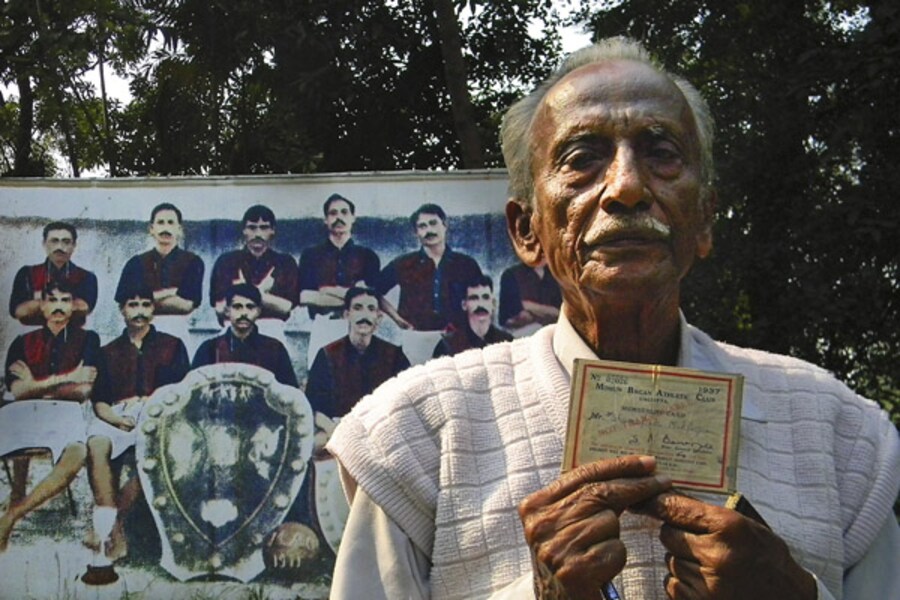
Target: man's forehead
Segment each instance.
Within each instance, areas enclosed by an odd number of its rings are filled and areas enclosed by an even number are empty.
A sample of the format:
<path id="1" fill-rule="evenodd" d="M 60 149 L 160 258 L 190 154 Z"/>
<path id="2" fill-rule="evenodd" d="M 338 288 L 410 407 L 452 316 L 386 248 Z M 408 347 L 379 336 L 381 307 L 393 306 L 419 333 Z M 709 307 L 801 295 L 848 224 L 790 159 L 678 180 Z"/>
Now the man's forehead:
<path id="1" fill-rule="evenodd" d="M 492 292 L 491 288 L 486 285 L 476 286 L 467 288 L 467 296 L 471 296 L 475 295 L 480 296 L 484 294 L 491 294 Z"/>
<path id="2" fill-rule="evenodd" d="M 49 300 L 61 300 L 72 299 L 73 297 L 72 292 L 67 292 L 56 290 L 48 290 L 45 297 Z"/>
<path id="3" fill-rule="evenodd" d="M 247 297 L 239 295 L 234 295 L 231 301 L 231 305 L 239 304 L 244 305 L 256 305 L 255 301 Z"/>
<path id="4" fill-rule="evenodd" d="M 254 221 L 245 221 L 245 227 L 270 227 L 272 226 L 271 222 L 263 219 L 261 219 Z"/>
<path id="5" fill-rule="evenodd" d="M 681 91 L 668 76 L 645 64 L 631 60 L 611 60 L 603 62 L 588 64 L 569 73 L 551 88 L 543 100 L 539 112 L 545 117 L 588 106 L 595 107 L 601 112 L 625 109 L 631 114 L 680 121 L 690 116 L 690 108 Z"/>
<path id="6" fill-rule="evenodd" d="M 435 221 L 441 221 L 440 216 L 434 213 L 421 213 L 417 219 L 417 224 L 423 223 L 427 223 Z"/>
<path id="7" fill-rule="evenodd" d="M 72 234 L 68 230 L 62 229 L 52 229 L 47 232 L 46 240 L 52 239 L 67 240 L 71 241 L 73 238 Z"/>
<path id="8" fill-rule="evenodd" d="M 362 294 L 353 298 L 351 302 L 351 307 L 373 305 L 377 305 L 377 298 L 371 295 L 366 294 Z"/>
<path id="9" fill-rule="evenodd" d="M 157 212 L 153 222 L 158 221 L 178 221 L 177 214 L 172 210 L 168 209 L 164 209 Z"/>
<path id="10" fill-rule="evenodd" d="M 346 201 L 342 200 L 334 200 L 330 205 L 328 210 L 329 214 L 331 212 L 350 211 L 350 206 Z"/>
<path id="11" fill-rule="evenodd" d="M 152 304 L 152 298 L 150 298 L 139 296 L 134 296 L 127 299 L 125 304 L 144 303 L 148 303 Z"/>

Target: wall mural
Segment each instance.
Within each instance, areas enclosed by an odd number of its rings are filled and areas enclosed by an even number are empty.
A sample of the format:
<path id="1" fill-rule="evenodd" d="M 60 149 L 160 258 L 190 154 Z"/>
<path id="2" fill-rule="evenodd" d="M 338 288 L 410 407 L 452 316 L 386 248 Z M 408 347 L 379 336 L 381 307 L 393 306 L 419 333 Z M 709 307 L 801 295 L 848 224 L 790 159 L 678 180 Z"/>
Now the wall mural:
<path id="1" fill-rule="evenodd" d="M 358 399 L 386 379 L 429 358 L 528 333 L 556 317 L 560 292 L 544 270 L 522 268 L 508 242 L 503 214 L 506 180 L 503 171 L 284 177 L 0 182 L 0 233 L 4 242 L 0 291 L 10 308 L 0 320 L 0 352 L 6 365 L 0 414 L 0 500 L 0 568 L 3 598 L 120 598 L 327 598 L 332 566 L 347 513 L 335 462 L 323 447 L 332 430 Z"/>

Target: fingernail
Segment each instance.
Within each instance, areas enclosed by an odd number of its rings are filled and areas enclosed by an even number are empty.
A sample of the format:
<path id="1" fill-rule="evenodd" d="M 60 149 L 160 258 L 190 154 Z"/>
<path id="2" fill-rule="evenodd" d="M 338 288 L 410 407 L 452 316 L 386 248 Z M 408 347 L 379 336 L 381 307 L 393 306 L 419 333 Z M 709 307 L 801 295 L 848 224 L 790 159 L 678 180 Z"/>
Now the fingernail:
<path id="1" fill-rule="evenodd" d="M 670 487 L 672 484 L 672 478 L 667 474 L 663 473 L 655 474 L 655 478 L 659 484 L 665 487 Z"/>
<path id="2" fill-rule="evenodd" d="M 651 470 L 656 467 L 656 460 L 654 456 L 648 456 L 638 456 L 639 460 L 642 464 L 642 465 Z"/>

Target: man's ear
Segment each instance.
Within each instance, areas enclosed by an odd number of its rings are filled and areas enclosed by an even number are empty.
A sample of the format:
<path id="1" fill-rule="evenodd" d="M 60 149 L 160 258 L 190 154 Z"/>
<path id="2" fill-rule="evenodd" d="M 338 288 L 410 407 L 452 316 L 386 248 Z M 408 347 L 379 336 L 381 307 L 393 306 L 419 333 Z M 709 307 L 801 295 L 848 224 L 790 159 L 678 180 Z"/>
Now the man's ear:
<path id="1" fill-rule="evenodd" d="M 705 258 L 711 253 L 713 246 L 713 234 L 712 230 L 718 201 L 717 193 L 715 189 L 711 189 L 705 193 L 705 197 L 701 202 L 701 225 L 696 236 L 696 255 L 701 259 Z"/>
<path id="2" fill-rule="evenodd" d="M 543 255 L 541 244 L 533 229 L 532 222 L 534 216 L 533 210 L 520 199 L 511 197 L 507 202 L 505 209 L 508 232 L 515 251 L 524 264 L 531 266 L 535 266 L 541 262 Z"/>

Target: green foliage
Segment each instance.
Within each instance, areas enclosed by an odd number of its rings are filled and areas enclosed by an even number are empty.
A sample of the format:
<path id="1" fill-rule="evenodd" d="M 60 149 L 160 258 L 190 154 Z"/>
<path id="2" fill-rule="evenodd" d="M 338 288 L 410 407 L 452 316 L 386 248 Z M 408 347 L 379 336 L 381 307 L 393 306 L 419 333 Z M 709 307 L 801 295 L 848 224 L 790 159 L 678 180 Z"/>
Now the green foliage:
<path id="1" fill-rule="evenodd" d="M 898 8 L 889 3 L 746 0 L 735 4 L 688 0 L 666 4 L 644 0 L 634 0 L 606 10 L 584 10 L 578 15 L 598 37 L 624 33 L 643 40 L 665 64 L 697 84 L 709 100 L 720 130 L 717 142 L 719 205 L 715 256 L 698 266 L 687 284 L 685 309 L 691 319 L 722 340 L 802 357 L 830 369 L 860 392 L 880 402 L 900 420 L 900 308 L 897 290 L 900 271 L 900 203 L 900 179 L 896 174 L 900 129 L 900 85 L 896 76 L 900 46 Z"/>

